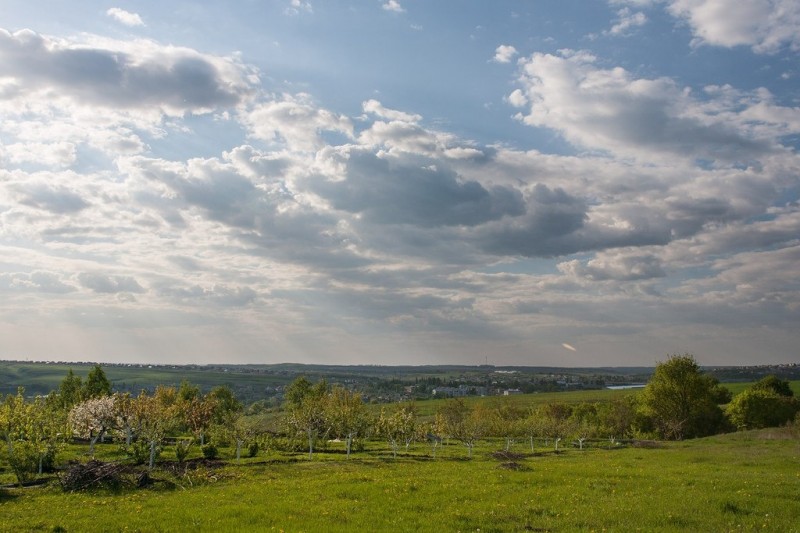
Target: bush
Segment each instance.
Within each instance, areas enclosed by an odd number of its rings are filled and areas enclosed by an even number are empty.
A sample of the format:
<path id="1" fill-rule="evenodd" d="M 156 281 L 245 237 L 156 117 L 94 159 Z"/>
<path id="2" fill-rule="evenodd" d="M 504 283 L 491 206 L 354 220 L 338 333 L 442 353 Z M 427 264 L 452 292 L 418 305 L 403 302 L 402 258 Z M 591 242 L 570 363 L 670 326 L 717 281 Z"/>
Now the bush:
<path id="1" fill-rule="evenodd" d="M 219 451 L 215 444 L 209 442 L 201 447 L 201 451 L 204 458 L 209 459 L 215 459 L 219 457 Z"/>
<path id="2" fill-rule="evenodd" d="M 179 440 L 176 444 L 175 454 L 176 458 L 179 463 L 183 463 L 187 457 L 191 446 L 192 442 L 191 440 Z"/>
<path id="3" fill-rule="evenodd" d="M 800 404 L 795 398 L 782 395 L 770 389 L 753 387 L 736 396 L 728 406 L 727 413 L 732 423 L 740 428 L 753 429 L 781 426 L 794 419 L 800 408 Z"/>
<path id="4" fill-rule="evenodd" d="M 128 445 L 122 445 L 121 448 L 124 453 L 137 465 L 148 463 L 150 458 L 150 443 L 145 440 L 137 440 Z M 162 451 L 162 447 L 160 445 L 156 445 L 155 452 L 155 459 L 158 459 Z"/>
<path id="5" fill-rule="evenodd" d="M 256 456 L 257 455 L 259 450 L 259 446 L 258 442 L 254 441 L 253 441 L 248 444 L 248 457 L 252 458 Z"/>

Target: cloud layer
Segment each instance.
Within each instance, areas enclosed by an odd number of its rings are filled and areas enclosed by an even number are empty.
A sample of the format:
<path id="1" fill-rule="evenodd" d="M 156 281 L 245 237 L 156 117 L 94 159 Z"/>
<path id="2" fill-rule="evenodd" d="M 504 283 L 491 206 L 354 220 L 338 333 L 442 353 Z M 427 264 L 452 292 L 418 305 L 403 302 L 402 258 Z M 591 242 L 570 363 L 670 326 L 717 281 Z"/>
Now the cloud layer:
<path id="1" fill-rule="evenodd" d="M 167 355 L 206 361 L 232 354 L 239 361 L 275 360 L 400 362 L 479 361 L 490 352 L 507 363 L 642 364 L 641 355 L 705 349 L 726 362 L 741 362 L 761 345 L 779 358 L 795 345 L 800 297 L 795 268 L 800 260 L 800 211 L 797 203 L 800 163 L 790 140 L 800 132 L 800 113 L 764 89 L 716 85 L 690 87 L 674 77 L 646 75 L 584 50 L 522 53 L 510 44 L 494 48 L 494 58 L 512 76 L 504 100 L 525 132 L 546 131 L 571 149 L 556 153 L 475 142 L 418 113 L 385 105 L 379 95 L 364 95 L 355 114 L 329 109 L 310 88 L 270 90 L 261 72 L 236 54 L 224 56 L 147 40 L 120 41 L 88 35 L 64 39 L 29 31 L 0 31 L 0 294 L 0 334 L 9 341 L 2 356 L 79 357 L 84 349 L 124 358 Z M 700 44 L 750 47 L 760 54 L 798 45 L 785 28 L 797 11 L 788 3 L 761 1 L 720 12 L 720 2 L 668 1 L 667 12 L 687 22 Z M 646 23 L 653 2 L 615 2 L 617 18 L 607 37 L 619 37 Z M 111 9 L 107 15 L 131 27 L 142 21 L 135 14 Z M 313 13 L 309 3 L 291 2 L 287 14 Z M 594 354 L 597 361 L 564 360 L 564 346 L 573 358 Z M 405 12 L 397 2 L 387 2 L 384 10 Z M 42 324 L 52 324 L 48 338 L 42 338 Z"/>

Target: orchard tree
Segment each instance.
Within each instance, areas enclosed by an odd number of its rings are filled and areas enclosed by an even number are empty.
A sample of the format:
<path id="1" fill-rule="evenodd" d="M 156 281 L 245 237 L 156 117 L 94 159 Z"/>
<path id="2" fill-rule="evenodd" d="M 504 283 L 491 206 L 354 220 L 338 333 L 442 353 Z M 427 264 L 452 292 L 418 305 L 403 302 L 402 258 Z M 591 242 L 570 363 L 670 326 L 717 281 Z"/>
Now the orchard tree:
<path id="1" fill-rule="evenodd" d="M 335 386 L 330 393 L 326 405 L 326 414 L 327 424 L 336 437 L 344 437 L 346 441 L 346 449 L 347 457 L 350 457 L 353 440 L 365 436 L 369 423 L 369 418 L 360 395 L 341 387 Z"/>
<path id="2" fill-rule="evenodd" d="M 414 410 L 411 406 L 400 406 L 391 412 L 385 408 L 381 408 L 381 412 L 376 424 L 378 433 L 384 437 L 390 445 L 394 457 L 396 457 L 400 442 L 405 444 L 407 450 L 416 433 L 416 418 Z"/>
<path id="3" fill-rule="evenodd" d="M 133 401 L 131 406 L 132 410 L 133 427 L 140 442 L 149 445 L 149 453 L 148 460 L 149 468 L 152 469 L 162 441 L 172 429 L 176 427 L 178 419 L 175 401 L 177 395 L 174 387 L 159 386 L 151 397 L 144 390 Z M 139 453 L 136 458 L 142 459 Z"/>
<path id="4" fill-rule="evenodd" d="M 21 387 L 15 395 L 8 395 L 0 406 L 0 434 L 6 440 L 9 464 L 20 483 L 29 479 L 31 475 L 37 472 L 42 474 L 45 464 L 51 468 L 56 453 L 67 437 L 67 423 L 62 411 L 54 409 L 52 403 L 37 397 L 32 403 L 25 400 L 24 391 Z"/>
<path id="5" fill-rule="evenodd" d="M 93 456 L 95 443 L 100 439 L 110 430 L 117 427 L 115 400 L 113 396 L 102 396 L 88 399 L 74 406 L 69 413 L 69 419 L 70 425 L 79 436 L 90 439 L 89 453 Z"/>
<path id="6" fill-rule="evenodd" d="M 678 440 L 714 434 L 724 427 L 725 419 L 719 404 L 726 403 L 731 394 L 714 378 L 702 373 L 699 366 L 691 354 L 672 356 L 657 365 L 654 373 L 641 395 L 641 405 L 643 413 L 651 420 L 655 430 L 661 438 Z"/>
<path id="7" fill-rule="evenodd" d="M 327 432 L 329 428 L 326 413 L 326 407 L 329 391 L 327 383 L 324 379 L 313 385 L 304 377 L 299 377 L 287 389 L 286 397 L 288 405 L 287 423 L 290 429 L 294 430 L 297 434 L 305 434 L 308 440 L 309 452 L 309 458 L 313 457 L 314 444 L 319 437 Z"/>
<path id="8" fill-rule="evenodd" d="M 468 454 L 470 458 L 475 444 L 486 434 L 489 427 L 490 412 L 481 406 L 470 408 L 460 397 L 446 402 L 439 410 L 445 428 L 448 435 L 463 443 L 468 448 Z"/>
<path id="9" fill-rule="evenodd" d="M 217 404 L 215 399 L 207 395 L 204 397 L 194 397 L 190 401 L 183 403 L 181 413 L 185 424 L 199 442 L 202 447 L 205 443 L 205 436 L 213 422 Z"/>

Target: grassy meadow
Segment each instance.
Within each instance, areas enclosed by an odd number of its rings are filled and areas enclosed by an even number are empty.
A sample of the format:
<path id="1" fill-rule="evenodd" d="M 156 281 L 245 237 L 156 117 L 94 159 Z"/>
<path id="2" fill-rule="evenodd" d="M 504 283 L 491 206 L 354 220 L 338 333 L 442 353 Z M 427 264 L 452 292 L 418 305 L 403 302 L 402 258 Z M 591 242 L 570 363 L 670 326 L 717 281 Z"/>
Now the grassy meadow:
<path id="1" fill-rule="evenodd" d="M 394 458 L 383 442 L 368 442 L 366 450 L 347 459 L 336 442 L 309 460 L 307 454 L 268 452 L 236 462 L 232 450 L 223 450 L 223 463 L 174 474 L 158 468 L 151 474 L 158 482 L 147 488 L 64 493 L 56 480 L 44 486 L 0 489 L 0 531 L 497 531 L 800 531 L 800 440 L 784 428 L 731 434 L 690 441 L 609 448 L 601 441 L 584 450 L 570 448 L 557 454 L 539 441 L 533 454 L 527 442 L 516 443 L 509 456 L 496 453 L 504 447 L 501 441 L 483 441 L 468 460 L 465 447 L 455 443 L 440 446 L 433 459 L 431 447 L 418 443 Z M 105 460 L 116 458 L 115 444 L 98 445 L 98 455 Z M 10 482 L 9 472 L 1 472 L 2 479 Z"/>

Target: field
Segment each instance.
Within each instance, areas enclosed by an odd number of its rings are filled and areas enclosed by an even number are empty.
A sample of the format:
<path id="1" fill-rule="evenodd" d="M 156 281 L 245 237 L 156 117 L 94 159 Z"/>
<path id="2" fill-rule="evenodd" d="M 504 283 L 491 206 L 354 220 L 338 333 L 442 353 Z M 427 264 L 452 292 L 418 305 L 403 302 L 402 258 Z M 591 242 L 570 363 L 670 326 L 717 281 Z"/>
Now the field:
<path id="1" fill-rule="evenodd" d="M 434 460 L 427 445 L 417 444 L 394 459 L 383 442 L 369 442 L 367 450 L 347 460 L 336 443 L 309 460 L 306 455 L 270 452 L 236 462 L 227 449 L 224 465 L 205 467 L 175 477 L 157 468 L 152 477 L 164 480 L 148 488 L 92 492 L 64 493 L 56 481 L 44 486 L 0 491 L 1 531 L 467 531 L 710 531 L 751 530 L 788 532 L 800 530 L 800 440 L 783 428 L 726 435 L 684 442 L 608 448 L 602 442 L 582 451 L 574 448 L 555 454 L 540 441 L 532 455 L 526 442 L 516 443 L 511 456 L 501 456 L 502 442 L 482 442 L 469 460 L 463 447 L 454 443 L 440 447 Z M 107 443 L 100 452 L 113 457 L 115 446 Z"/>

